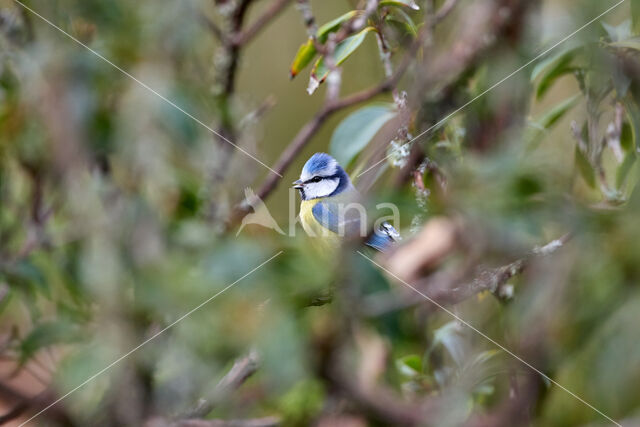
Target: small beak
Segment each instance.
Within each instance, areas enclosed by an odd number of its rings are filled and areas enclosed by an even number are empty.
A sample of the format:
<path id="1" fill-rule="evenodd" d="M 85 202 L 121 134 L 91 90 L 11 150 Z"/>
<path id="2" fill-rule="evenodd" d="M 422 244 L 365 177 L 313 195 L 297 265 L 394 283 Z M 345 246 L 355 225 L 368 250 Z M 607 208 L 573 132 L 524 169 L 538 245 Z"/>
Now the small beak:
<path id="1" fill-rule="evenodd" d="M 295 189 L 302 189 L 303 187 L 303 182 L 301 180 L 297 180 L 292 183 L 292 187 Z"/>

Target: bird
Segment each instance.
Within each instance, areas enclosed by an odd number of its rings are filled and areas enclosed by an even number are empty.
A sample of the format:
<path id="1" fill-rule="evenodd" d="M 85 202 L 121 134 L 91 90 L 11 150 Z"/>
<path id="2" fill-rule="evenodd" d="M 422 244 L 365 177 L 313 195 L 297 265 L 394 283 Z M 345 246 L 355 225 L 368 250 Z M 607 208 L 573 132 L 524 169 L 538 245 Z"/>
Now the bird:
<path id="1" fill-rule="evenodd" d="M 274 230 L 280 234 L 285 234 L 270 213 L 263 201 L 254 193 L 252 189 L 247 187 L 245 190 L 245 198 L 244 202 L 247 206 L 251 206 L 253 208 L 253 212 L 243 217 L 241 224 L 236 234 L 236 238 L 247 224 L 256 224 Z"/>
<path id="2" fill-rule="evenodd" d="M 349 176 L 333 157 L 325 153 L 315 153 L 308 159 L 303 168 L 299 179 L 292 183 L 293 188 L 299 191 L 301 198 L 299 219 L 305 232 L 310 236 L 319 238 L 325 248 L 338 245 L 343 237 L 366 236 L 367 230 L 366 212 L 362 206 L 357 203 L 361 198 L 359 193 L 353 185 Z M 400 235 L 392 225 L 384 221 L 371 235 L 365 244 L 379 251 L 384 252 L 400 239 Z"/>

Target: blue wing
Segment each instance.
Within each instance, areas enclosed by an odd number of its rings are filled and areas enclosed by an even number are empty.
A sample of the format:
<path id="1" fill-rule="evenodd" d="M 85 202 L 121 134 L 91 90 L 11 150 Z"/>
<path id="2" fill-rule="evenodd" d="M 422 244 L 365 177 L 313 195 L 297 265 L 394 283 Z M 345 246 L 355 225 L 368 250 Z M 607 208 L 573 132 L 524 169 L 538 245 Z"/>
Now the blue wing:
<path id="1" fill-rule="evenodd" d="M 369 246 L 381 252 L 384 252 L 392 246 L 396 242 L 399 240 L 400 236 L 396 229 L 388 223 L 386 222 L 381 224 L 379 229 L 374 231 L 370 238 L 366 243 Z"/>
<path id="2" fill-rule="evenodd" d="M 312 213 L 317 222 L 321 224 L 325 228 L 337 234 L 344 236 L 350 236 L 357 235 L 360 225 L 360 216 L 357 210 L 351 208 L 340 213 L 340 204 L 329 201 L 321 201 L 312 206 Z"/>
<path id="3" fill-rule="evenodd" d="M 337 234 L 344 236 L 357 236 L 359 232 L 366 233 L 366 230 L 360 230 L 361 222 L 359 212 L 354 209 L 350 209 L 343 213 L 344 218 L 341 218 L 340 205 L 329 201 L 322 201 L 315 204 L 312 208 L 312 213 L 317 222 L 327 229 Z M 380 225 L 379 230 L 374 230 L 374 232 L 366 243 L 369 246 L 379 251 L 384 252 L 395 242 L 399 240 L 400 236 L 393 226 L 386 222 Z"/>

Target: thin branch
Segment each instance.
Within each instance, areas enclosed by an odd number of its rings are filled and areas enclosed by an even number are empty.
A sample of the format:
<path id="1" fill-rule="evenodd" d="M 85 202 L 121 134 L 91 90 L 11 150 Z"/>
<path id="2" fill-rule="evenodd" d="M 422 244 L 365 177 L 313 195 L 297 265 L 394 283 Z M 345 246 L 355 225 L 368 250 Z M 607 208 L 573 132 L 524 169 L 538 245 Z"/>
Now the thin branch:
<path id="1" fill-rule="evenodd" d="M 272 4 L 250 27 L 243 31 L 234 35 L 232 38 L 232 43 L 238 45 L 245 45 L 255 38 L 266 26 L 290 4 L 292 0 L 275 0 Z"/>
<path id="2" fill-rule="evenodd" d="M 423 292 L 430 298 L 443 305 L 454 305 L 485 291 L 489 291 L 500 298 L 504 297 L 503 289 L 510 279 L 523 273 L 530 264 L 537 258 L 551 255 L 561 248 L 571 239 L 572 235 L 568 233 L 558 239 L 554 240 L 543 246 L 534 248 L 529 254 L 510 263 L 500 267 L 480 271 L 472 280 L 460 283 L 458 275 L 444 272 L 432 276 L 428 278 L 416 281 L 415 287 Z M 424 303 L 425 299 L 419 295 L 409 294 L 400 298 L 395 298 L 386 292 L 382 295 L 374 295 L 366 299 L 362 305 L 363 314 L 368 317 L 376 317 L 391 312 L 404 309 L 412 306 Z"/>
<path id="3" fill-rule="evenodd" d="M 296 0 L 296 6 L 302 16 L 305 27 L 307 31 L 308 37 L 313 40 L 316 40 L 317 26 L 316 21 L 312 11 L 311 5 L 309 0 Z"/>
<path id="4" fill-rule="evenodd" d="M 223 31 L 219 27 L 216 23 L 203 12 L 198 13 L 198 19 L 206 28 L 210 30 L 213 35 L 220 41 L 224 43 L 226 42 L 226 38 Z"/>
<path id="5" fill-rule="evenodd" d="M 203 417 L 213 410 L 214 407 L 234 390 L 241 386 L 245 381 L 257 371 L 259 363 L 259 357 L 256 351 L 252 351 L 247 355 L 235 361 L 232 367 L 226 375 L 219 381 L 214 390 L 211 397 L 207 399 L 202 399 L 197 403 L 195 407 L 177 418 L 182 418 L 187 419 Z"/>

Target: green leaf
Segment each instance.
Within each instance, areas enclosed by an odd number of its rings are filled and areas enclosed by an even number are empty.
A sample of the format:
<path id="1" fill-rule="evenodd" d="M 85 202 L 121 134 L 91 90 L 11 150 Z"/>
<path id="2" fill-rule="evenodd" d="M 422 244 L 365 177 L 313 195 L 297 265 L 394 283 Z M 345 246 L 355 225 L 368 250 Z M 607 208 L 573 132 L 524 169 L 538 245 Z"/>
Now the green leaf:
<path id="1" fill-rule="evenodd" d="M 390 14 L 385 17 L 385 22 L 393 25 L 394 24 L 400 26 L 406 33 L 410 34 L 415 37 L 418 33 L 418 29 L 412 19 L 404 10 L 400 9 L 395 9 L 400 18 L 396 17 L 396 13 Z"/>
<path id="2" fill-rule="evenodd" d="M 309 65 L 315 57 L 317 53 L 313 40 L 310 37 L 305 43 L 301 45 L 290 67 L 290 78 L 294 78 L 298 73 Z M 316 32 L 316 36 L 319 43 L 325 43 L 329 34 L 338 30 L 339 30 L 342 24 L 356 16 L 360 11 L 351 11 L 321 26 Z"/>
<path id="3" fill-rule="evenodd" d="M 575 162 L 578 169 L 581 175 L 590 188 L 595 188 L 596 184 L 595 176 L 595 172 L 591 164 L 588 160 L 585 155 L 576 144 L 575 151 Z"/>
<path id="4" fill-rule="evenodd" d="M 314 45 L 313 40 L 309 39 L 305 44 L 301 45 L 290 67 L 290 78 L 293 78 L 310 63 L 315 57 L 317 52 Z"/>
<path id="5" fill-rule="evenodd" d="M 543 75 L 541 78 L 537 88 L 536 95 L 537 99 L 542 98 L 553 84 L 561 77 L 573 71 L 573 67 L 570 67 L 574 57 L 574 51 L 569 51 L 557 59 Z"/>
<path id="6" fill-rule="evenodd" d="M 21 362 L 26 361 L 41 349 L 59 343 L 69 343 L 78 341 L 81 337 L 78 328 L 70 323 L 58 321 L 56 322 L 50 322 L 42 323 L 34 327 L 25 339 L 20 343 L 20 358 Z"/>
<path id="7" fill-rule="evenodd" d="M 633 150 L 639 146 L 638 141 L 640 137 L 640 108 L 633 97 L 627 96 L 622 102 L 624 106 L 627 117 L 631 127 L 625 131 L 625 127 L 623 126 L 621 138 L 621 144 L 623 143 L 627 144 L 629 130 L 632 132 L 630 148 Z M 625 141 L 622 140 L 624 136 Z"/>
<path id="8" fill-rule="evenodd" d="M 396 360 L 396 366 L 400 373 L 405 376 L 411 378 L 418 376 L 422 373 L 422 361 L 420 356 L 414 354 L 402 357 Z"/>
<path id="9" fill-rule="evenodd" d="M 376 30 L 372 27 L 367 27 L 358 33 L 345 39 L 336 46 L 334 53 L 334 58 L 336 66 L 342 64 L 362 43 L 367 33 Z M 325 80 L 329 72 L 329 70 L 325 62 L 324 57 L 320 57 L 316 62 L 312 71 L 311 79 L 308 90 L 309 94 L 313 93 L 319 84 Z"/>
<path id="10" fill-rule="evenodd" d="M 533 68 L 531 76 L 531 81 L 535 80 L 548 68 L 553 64 L 557 62 L 563 60 L 561 59 L 568 55 L 574 56 L 580 48 L 579 46 L 573 46 L 569 45 L 565 47 L 560 49 L 559 49 L 545 58 L 541 61 Z"/>
<path id="11" fill-rule="evenodd" d="M 414 0 L 382 0 L 379 4 L 380 7 L 385 6 L 392 6 L 405 7 L 409 8 L 413 10 L 420 10 L 420 7 L 416 4 Z"/>
<path id="12" fill-rule="evenodd" d="M 626 121 L 625 121 L 622 126 L 620 140 L 621 146 L 625 151 L 629 151 L 634 149 L 633 134 L 633 130 L 631 125 Z"/>
<path id="13" fill-rule="evenodd" d="M 44 276 L 38 267 L 28 259 L 24 259 L 18 263 L 8 271 L 6 272 L 9 282 L 21 287 L 38 291 L 48 298 L 51 298 L 51 292 L 48 284 Z"/>
<path id="14" fill-rule="evenodd" d="M 364 107 L 347 116 L 337 127 L 332 136 L 329 147 L 330 154 L 341 164 L 346 167 L 367 145 L 384 124 L 394 117 L 396 113 L 392 104 L 377 104 Z"/>
<path id="15" fill-rule="evenodd" d="M 580 94 L 577 94 L 566 99 L 555 106 L 536 121 L 540 128 L 547 130 L 549 129 L 556 123 L 570 110 L 576 105 L 580 98 Z"/>
<path id="16" fill-rule="evenodd" d="M 616 186 L 619 190 L 622 188 L 630 171 L 635 163 L 637 156 L 635 152 L 630 152 L 626 154 L 626 155 L 622 164 L 618 167 L 616 175 Z"/>
<path id="17" fill-rule="evenodd" d="M 640 35 L 640 0 L 631 0 L 631 4 L 630 6 L 631 10 L 632 28 L 632 32 L 636 35 Z"/>
<path id="18" fill-rule="evenodd" d="M 333 20 L 326 23 L 320 27 L 318 29 L 316 34 L 317 38 L 320 43 L 325 43 L 330 33 L 339 30 L 342 25 L 347 21 L 353 18 L 361 12 L 357 10 L 352 11 L 348 12 Z"/>

